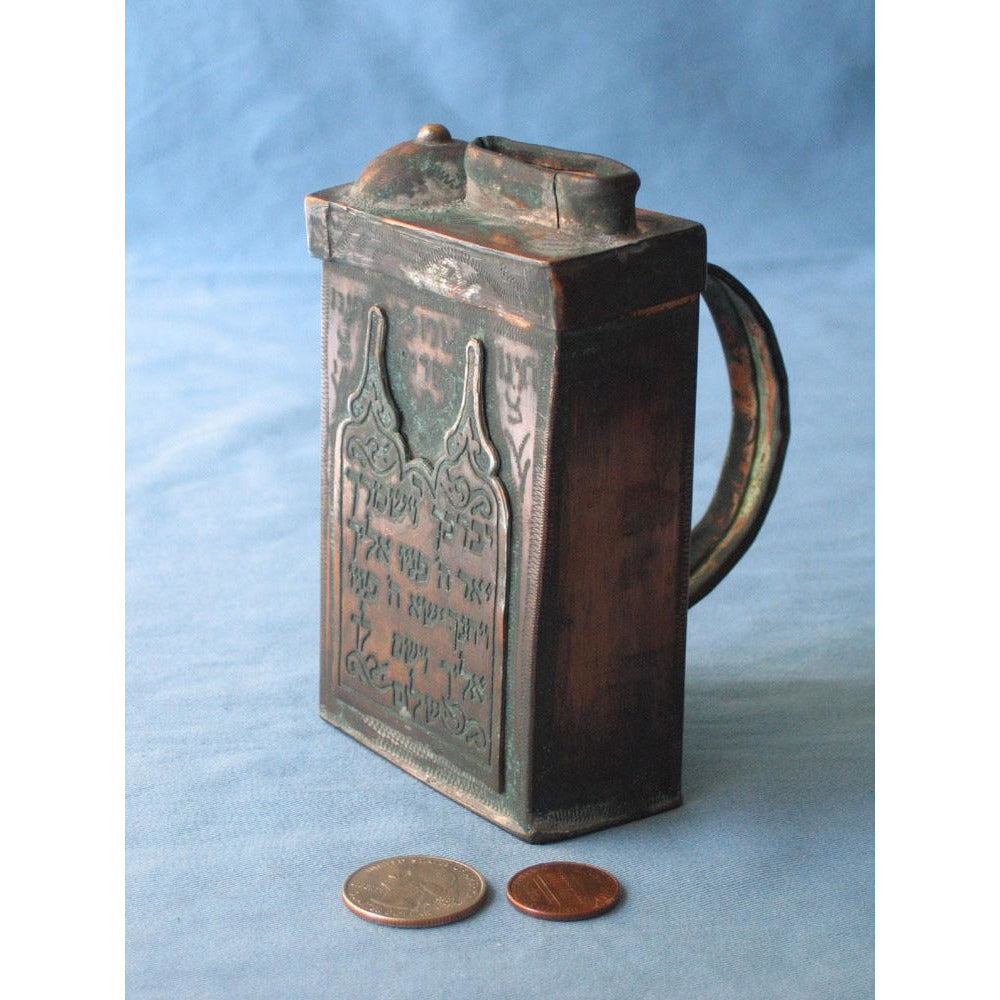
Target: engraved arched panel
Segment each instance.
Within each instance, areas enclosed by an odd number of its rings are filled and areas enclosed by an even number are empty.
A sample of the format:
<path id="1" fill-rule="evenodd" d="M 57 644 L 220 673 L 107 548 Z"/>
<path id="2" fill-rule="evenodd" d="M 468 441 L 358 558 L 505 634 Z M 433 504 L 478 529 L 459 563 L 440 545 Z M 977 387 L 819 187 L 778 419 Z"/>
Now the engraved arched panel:
<path id="1" fill-rule="evenodd" d="M 370 308 L 361 375 L 336 434 L 333 456 L 334 501 L 330 537 L 335 638 L 332 677 L 335 695 L 415 739 L 499 791 L 502 786 L 502 706 L 509 513 L 507 498 L 496 472 L 498 459 L 483 422 L 482 344 L 473 338 L 466 344 L 462 400 L 435 464 L 408 457 L 384 365 L 386 315 L 378 306 Z"/>

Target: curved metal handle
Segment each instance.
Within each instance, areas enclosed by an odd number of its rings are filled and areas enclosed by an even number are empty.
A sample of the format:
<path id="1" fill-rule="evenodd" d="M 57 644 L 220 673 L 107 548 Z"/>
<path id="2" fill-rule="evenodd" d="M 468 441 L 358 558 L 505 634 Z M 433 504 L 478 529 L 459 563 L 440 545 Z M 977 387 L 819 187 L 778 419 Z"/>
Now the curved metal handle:
<path id="1" fill-rule="evenodd" d="M 753 542 L 763 522 L 778 485 L 790 432 L 789 394 L 785 368 L 772 325 L 759 304 L 741 283 L 717 265 L 708 264 L 706 286 L 703 295 L 717 329 L 728 367 L 732 397 L 733 416 L 727 452 L 719 481 L 706 513 L 691 532 L 689 607 L 708 594 L 729 572 Z"/>

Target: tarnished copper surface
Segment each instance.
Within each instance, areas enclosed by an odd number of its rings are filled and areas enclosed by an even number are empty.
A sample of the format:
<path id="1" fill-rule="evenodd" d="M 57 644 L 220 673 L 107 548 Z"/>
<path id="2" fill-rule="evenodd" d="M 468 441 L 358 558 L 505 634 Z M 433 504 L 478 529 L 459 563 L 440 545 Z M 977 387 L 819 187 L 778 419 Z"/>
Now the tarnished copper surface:
<path id="1" fill-rule="evenodd" d="M 538 222 L 553 229 L 584 233 L 589 238 L 633 234 L 636 229 L 635 194 L 639 187 L 639 178 L 631 168 L 607 158 L 555 149 L 494 136 L 473 139 L 466 149 L 466 204 L 474 210 L 515 219 L 521 222 Z"/>
<path id="2" fill-rule="evenodd" d="M 572 862 L 548 862 L 525 868 L 511 878 L 507 887 L 507 899 L 522 912 L 541 919 L 564 921 L 573 921 L 599 916 L 614 907 L 620 897 L 620 886 L 616 878 L 605 870 L 589 865 Z"/>
<path id="3" fill-rule="evenodd" d="M 345 905 L 353 912 L 364 919 L 384 925 L 409 928 L 431 927 L 456 922 L 476 912 L 485 900 L 486 884 L 479 872 L 469 866 L 453 860 L 433 856 L 409 855 L 394 857 L 373 862 L 356 871 L 346 880 L 342 895 Z"/>
<path id="4" fill-rule="evenodd" d="M 415 141 L 425 143 L 432 143 L 449 142 L 453 140 L 450 132 L 447 127 L 439 123 L 428 123 L 421 127 L 417 133 Z"/>
<path id="5" fill-rule="evenodd" d="M 733 416 L 727 452 L 716 490 L 705 514 L 692 531 L 689 604 L 694 606 L 720 582 L 751 545 L 765 518 L 779 481 L 790 434 L 790 410 L 788 384 L 782 356 L 770 321 L 750 292 L 727 271 L 709 263 L 707 283 L 703 295 L 715 322 L 729 370 Z"/>
<path id="6" fill-rule="evenodd" d="M 323 261 L 323 430 L 320 712 L 325 719 L 434 788 L 525 840 L 554 841 L 679 805 L 687 610 L 733 567 L 758 530 L 777 484 L 788 436 L 788 394 L 781 357 L 767 318 L 742 284 L 705 261 L 705 229 L 694 221 L 634 208 L 635 172 L 615 160 L 484 136 L 466 144 L 435 123 L 373 159 L 356 180 L 306 198 L 308 247 Z M 699 304 L 702 291 L 719 331 L 733 388 L 733 423 L 725 465 L 709 510 L 692 534 L 690 526 Z"/>
<path id="7" fill-rule="evenodd" d="M 363 371 L 336 434 L 333 576 L 339 593 L 335 694 L 408 734 L 418 736 L 498 790 L 501 783 L 500 705 L 504 665 L 508 513 L 507 495 L 495 473 L 498 459 L 483 422 L 481 377 L 482 347 L 474 338 L 467 343 L 461 404 L 435 465 L 408 456 L 384 366 L 385 313 L 375 305 L 370 310 Z"/>

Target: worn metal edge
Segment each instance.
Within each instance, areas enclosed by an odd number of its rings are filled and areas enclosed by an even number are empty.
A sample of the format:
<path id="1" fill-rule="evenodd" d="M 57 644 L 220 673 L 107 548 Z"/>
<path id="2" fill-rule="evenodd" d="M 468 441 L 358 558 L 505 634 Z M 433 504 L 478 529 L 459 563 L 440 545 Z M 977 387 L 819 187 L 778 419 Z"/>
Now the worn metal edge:
<path id="1" fill-rule="evenodd" d="M 486 802 L 454 786 L 459 774 L 443 778 L 406 756 L 407 751 L 428 755 L 427 749 L 393 733 L 383 736 L 368 733 L 363 725 L 354 725 L 348 715 L 358 713 L 350 706 L 338 701 L 332 710 L 321 705 L 320 714 L 321 718 L 371 751 L 451 800 L 524 841 L 531 843 L 553 842 L 568 839 L 631 822 L 678 807 L 683 801 L 680 793 L 637 800 L 614 799 L 571 810 L 560 810 L 532 816 L 526 825 L 512 816 L 493 809 Z M 429 766 L 445 771 L 447 764 L 436 756 Z M 463 772 L 460 777 L 464 785 L 476 780 Z"/>
<path id="2" fill-rule="evenodd" d="M 431 238 L 446 240 L 463 247 L 515 261 L 521 261 L 544 266 L 566 265 L 575 262 L 591 262 L 595 258 L 620 252 L 644 252 L 652 244 L 691 238 L 695 234 L 704 240 L 704 225 L 694 220 L 649 209 L 636 208 L 637 216 L 645 220 L 665 220 L 660 229 L 635 234 L 632 238 L 621 237 L 604 243 L 600 242 L 577 253 L 548 257 L 491 246 L 409 220 L 372 212 L 344 200 L 342 196 L 350 191 L 352 183 L 345 183 L 307 194 L 304 199 L 308 218 L 322 206 L 331 206 L 391 226 L 412 232 L 422 233 Z M 429 212 L 427 221 L 433 221 L 434 215 Z M 452 206 L 445 206 L 443 212 Z"/>
<path id="3" fill-rule="evenodd" d="M 579 254 L 549 259 L 508 251 L 402 220 L 375 215 L 342 202 L 336 196 L 346 185 L 306 196 L 305 205 L 310 254 L 324 260 L 340 260 L 349 265 L 426 287 L 413 273 L 420 268 L 396 266 L 381 244 L 388 239 L 399 258 L 417 265 L 422 255 L 439 267 L 445 247 L 456 253 L 455 271 L 464 271 L 462 284 L 446 288 L 426 286 L 428 290 L 496 314 L 519 326 L 536 324 L 559 332 L 602 324 L 655 311 L 703 289 L 705 281 L 705 230 L 701 224 L 681 218 L 682 227 L 643 235 L 640 239 L 618 246 L 593 248 Z M 588 275 L 590 271 L 617 272 L 612 286 L 620 289 L 620 306 L 602 296 L 595 297 Z M 648 216 L 678 218 L 645 211 Z M 531 303 L 543 302 L 541 309 Z"/>
<path id="4" fill-rule="evenodd" d="M 457 768 L 422 744 L 417 743 L 387 727 L 375 726 L 371 717 L 363 717 L 349 704 L 336 699 L 333 707 L 320 706 L 321 718 L 357 741 L 363 746 L 458 804 L 522 839 L 530 839 L 530 832 L 511 815 L 503 813 L 489 805 L 487 798 L 502 799 L 510 793 L 498 793 L 472 775 Z M 484 794 L 478 796 L 472 788 L 479 784 Z M 356 723 L 352 716 L 360 717 Z"/>

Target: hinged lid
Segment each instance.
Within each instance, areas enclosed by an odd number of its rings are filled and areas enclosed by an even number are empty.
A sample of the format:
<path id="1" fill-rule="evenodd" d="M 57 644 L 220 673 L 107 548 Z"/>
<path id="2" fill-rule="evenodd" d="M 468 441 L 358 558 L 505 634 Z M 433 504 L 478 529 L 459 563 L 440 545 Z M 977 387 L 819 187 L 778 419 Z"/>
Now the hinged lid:
<path id="1" fill-rule="evenodd" d="M 652 309 L 698 293 L 705 283 L 705 232 L 696 222 L 634 208 L 640 177 L 628 166 L 605 157 L 555 149 L 488 135 L 467 143 L 453 139 L 444 125 L 423 125 L 415 139 L 393 146 L 368 163 L 356 182 L 327 189 L 305 199 L 311 251 L 314 255 L 392 274 L 443 294 L 558 329 L 593 324 Z M 497 266 L 496 255 L 501 255 L 516 294 L 508 296 L 482 279 L 481 267 Z M 428 259 L 426 241 L 445 242 L 453 254 L 442 258 L 443 249 Z"/>

